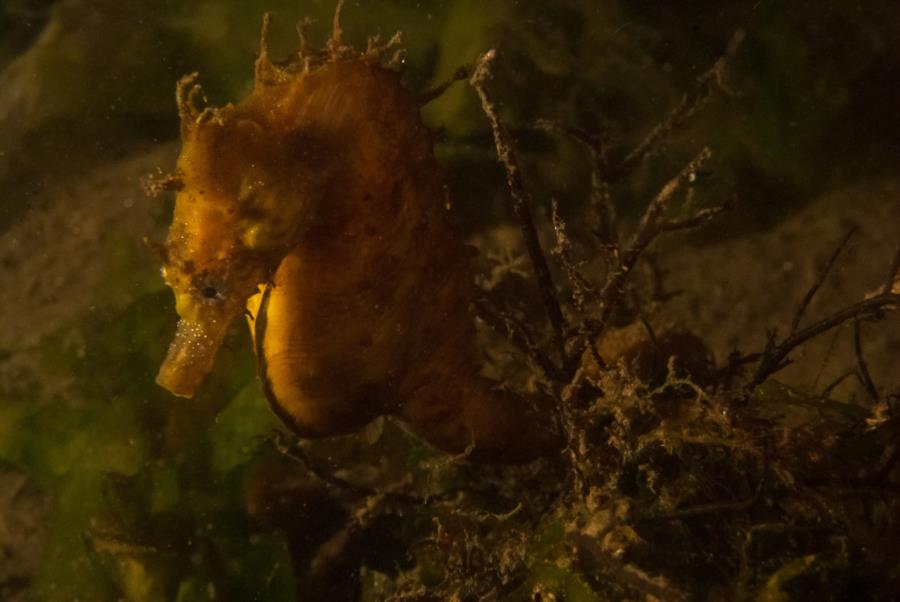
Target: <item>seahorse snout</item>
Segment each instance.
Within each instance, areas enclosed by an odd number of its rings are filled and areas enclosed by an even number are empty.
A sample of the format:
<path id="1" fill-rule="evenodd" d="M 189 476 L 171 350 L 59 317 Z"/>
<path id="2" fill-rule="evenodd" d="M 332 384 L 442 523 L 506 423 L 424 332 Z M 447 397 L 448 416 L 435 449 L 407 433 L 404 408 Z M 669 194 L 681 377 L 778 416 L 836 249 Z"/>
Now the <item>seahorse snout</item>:
<path id="1" fill-rule="evenodd" d="M 167 355 L 157 375 L 156 382 L 176 396 L 191 398 L 197 388 L 212 368 L 216 353 L 221 344 L 228 327 L 228 320 L 218 316 L 208 316 L 208 319 L 196 321 L 184 319 L 179 320 L 175 336 L 169 348 Z"/>

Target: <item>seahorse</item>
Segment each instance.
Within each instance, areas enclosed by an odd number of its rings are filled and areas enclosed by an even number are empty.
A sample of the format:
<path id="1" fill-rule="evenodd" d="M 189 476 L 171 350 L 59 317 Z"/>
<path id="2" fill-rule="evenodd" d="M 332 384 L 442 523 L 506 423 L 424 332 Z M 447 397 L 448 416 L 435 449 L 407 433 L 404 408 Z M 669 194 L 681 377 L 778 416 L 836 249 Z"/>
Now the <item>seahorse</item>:
<path id="1" fill-rule="evenodd" d="M 353 432 L 381 414 L 395 416 L 428 443 L 448 452 L 492 462 L 526 461 L 560 446 L 547 410 L 549 396 L 516 394 L 479 375 L 474 326 L 468 310 L 476 295 L 465 246 L 447 222 L 448 193 L 443 174 L 433 152 L 433 136 L 420 119 L 421 97 L 402 85 L 395 54 L 399 36 L 384 45 L 370 39 L 367 50 L 359 53 L 343 42 L 339 3 L 330 40 L 323 50 L 311 50 L 301 35 L 301 49 L 291 62 L 275 65 L 266 44 L 269 17 L 265 15 L 253 90 L 243 101 L 217 108 L 196 106 L 202 94 L 195 73 L 180 80 L 176 94 L 181 122 L 182 149 L 175 169 L 178 186 L 173 219 L 163 252 L 163 275 L 174 293 L 180 321 L 156 382 L 177 396 L 191 397 L 210 370 L 229 323 L 240 314 L 248 315 L 262 388 L 275 412 L 301 437 L 325 437 Z"/>

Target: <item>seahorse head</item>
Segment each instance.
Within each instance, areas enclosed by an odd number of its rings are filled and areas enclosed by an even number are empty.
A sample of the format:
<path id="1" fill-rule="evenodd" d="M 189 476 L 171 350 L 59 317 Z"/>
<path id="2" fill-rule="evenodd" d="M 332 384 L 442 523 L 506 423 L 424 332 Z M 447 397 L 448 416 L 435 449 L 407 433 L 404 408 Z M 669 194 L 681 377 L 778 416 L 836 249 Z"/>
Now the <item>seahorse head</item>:
<path id="1" fill-rule="evenodd" d="M 343 141 L 354 123 L 347 108 L 365 103 L 354 96 L 354 76 L 362 65 L 396 66 L 399 34 L 383 45 L 372 39 L 365 53 L 357 53 L 341 42 L 340 0 L 336 9 L 333 34 L 325 50 L 311 50 L 302 35 L 300 53 L 285 67 L 277 66 L 269 60 L 266 37 L 270 17 L 265 16 L 254 89 L 244 101 L 219 108 L 199 108 L 203 94 L 193 73 L 179 81 L 176 94 L 181 122 L 182 149 L 175 174 L 180 185 L 167 242 L 162 251 L 164 277 L 174 293 L 180 322 L 156 382 L 176 395 L 190 397 L 211 369 L 214 358 L 232 319 L 245 311 L 246 302 L 271 278 L 280 263 L 321 215 L 329 190 L 340 177 L 341 150 L 334 140 Z"/>
<path id="2" fill-rule="evenodd" d="M 233 318 L 243 312 L 247 299 L 257 292 L 259 285 L 267 281 L 315 213 L 311 199 L 322 173 L 304 150 L 307 146 L 301 135 L 272 123 L 255 95 L 236 106 L 199 110 L 193 105 L 200 92 L 191 75 L 181 81 L 177 92 L 181 117 L 182 149 L 176 172 L 181 184 L 165 249 L 163 275 L 174 293 L 179 321 L 176 334 L 156 381 L 175 395 L 190 397 L 211 368 L 217 350 Z"/>

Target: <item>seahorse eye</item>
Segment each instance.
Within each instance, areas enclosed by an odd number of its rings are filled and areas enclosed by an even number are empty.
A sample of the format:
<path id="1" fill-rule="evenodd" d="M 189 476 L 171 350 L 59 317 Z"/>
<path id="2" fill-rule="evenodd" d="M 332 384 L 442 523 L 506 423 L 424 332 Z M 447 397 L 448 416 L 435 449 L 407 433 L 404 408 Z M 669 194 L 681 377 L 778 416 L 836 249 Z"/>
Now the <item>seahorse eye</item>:
<path id="1" fill-rule="evenodd" d="M 226 291 L 226 286 L 220 279 L 213 274 L 204 271 L 192 280 L 193 295 L 197 298 L 203 299 L 209 301 L 216 302 L 225 298 L 224 292 Z"/>
<path id="2" fill-rule="evenodd" d="M 205 298 L 210 299 L 214 299 L 219 298 L 219 294 L 218 290 L 214 287 L 210 286 L 206 286 L 201 289 L 201 293 Z"/>

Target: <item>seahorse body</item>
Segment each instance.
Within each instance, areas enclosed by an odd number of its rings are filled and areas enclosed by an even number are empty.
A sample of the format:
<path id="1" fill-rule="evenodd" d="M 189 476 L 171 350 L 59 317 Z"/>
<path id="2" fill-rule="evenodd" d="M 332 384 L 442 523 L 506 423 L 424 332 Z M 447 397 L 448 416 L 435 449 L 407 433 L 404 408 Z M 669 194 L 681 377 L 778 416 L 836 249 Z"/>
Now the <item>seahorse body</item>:
<path id="1" fill-rule="evenodd" d="M 536 402 L 503 390 L 479 375 L 469 305 L 475 293 L 467 261 L 469 255 L 445 220 L 447 189 L 432 150 L 432 135 L 420 122 L 418 98 L 402 86 L 398 73 L 383 66 L 378 48 L 359 54 L 342 45 L 338 26 L 327 50 L 284 68 L 271 64 L 263 43 L 253 93 L 239 104 L 200 112 L 192 106 L 189 79 L 180 84 L 183 148 L 177 167 L 182 183 L 166 248 L 165 275 L 176 296 L 179 328 L 157 381 L 175 394 L 189 397 L 208 371 L 229 321 L 247 307 L 263 387 L 275 411 L 301 436 L 329 436 L 353 431 L 381 414 L 397 415 L 434 446 L 459 454 L 473 444 L 472 456 L 497 462 L 532 459 L 558 444 Z"/>

